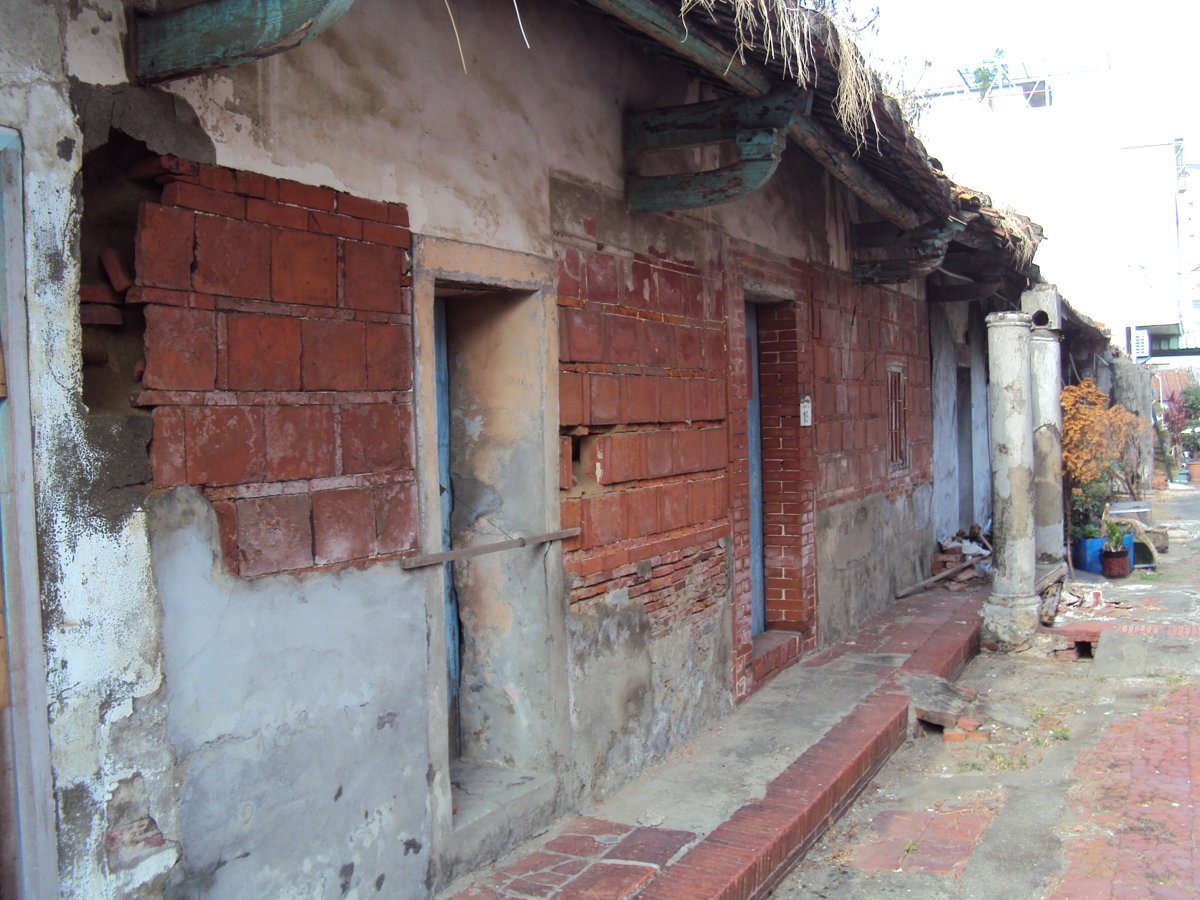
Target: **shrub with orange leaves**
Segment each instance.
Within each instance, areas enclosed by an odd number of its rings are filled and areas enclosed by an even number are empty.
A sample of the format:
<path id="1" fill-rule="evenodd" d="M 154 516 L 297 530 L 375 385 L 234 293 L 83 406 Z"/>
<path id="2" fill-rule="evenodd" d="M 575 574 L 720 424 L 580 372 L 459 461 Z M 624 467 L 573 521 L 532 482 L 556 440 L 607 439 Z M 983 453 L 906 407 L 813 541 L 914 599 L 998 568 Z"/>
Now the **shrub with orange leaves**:
<path id="1" fill-rule="evenodd" d="M 1140 498 L 1145 439 L 1150 430 L 1150 424 L 1119 404 L 1109 405 L 1109 399 L 1095 384 L 1090 377 L 1078 385 L 1064 387 L 1061 396 L 1063 415 L 1062 447 L 1064 472 L 1074 494 L 1096 481 L 1115 482 L 1136 499 Z"/>

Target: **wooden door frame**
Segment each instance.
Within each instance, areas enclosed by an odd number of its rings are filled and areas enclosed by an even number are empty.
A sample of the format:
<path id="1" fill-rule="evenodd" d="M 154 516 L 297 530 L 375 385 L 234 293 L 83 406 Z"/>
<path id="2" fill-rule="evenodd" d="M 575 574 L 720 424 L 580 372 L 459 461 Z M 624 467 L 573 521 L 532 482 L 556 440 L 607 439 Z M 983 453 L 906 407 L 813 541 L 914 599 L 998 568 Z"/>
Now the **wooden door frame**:
<path id="1" fill-rule="evenodd" d="M 0 404 L 5 423 L 0 429 L 0 550 L 3 567 L 4 614 L 10 680 L 12 741 L 18 840 L 17 877 L 19 896 L 45 897 L 58 895 L 56 824 L 51 771 L 47 686 L 37 560 L 26 287 L 22 146 L 19 132 L 0 125 L 0 252 L 3 256 L 0 313 L 0 334 L 8 395 Z"/>

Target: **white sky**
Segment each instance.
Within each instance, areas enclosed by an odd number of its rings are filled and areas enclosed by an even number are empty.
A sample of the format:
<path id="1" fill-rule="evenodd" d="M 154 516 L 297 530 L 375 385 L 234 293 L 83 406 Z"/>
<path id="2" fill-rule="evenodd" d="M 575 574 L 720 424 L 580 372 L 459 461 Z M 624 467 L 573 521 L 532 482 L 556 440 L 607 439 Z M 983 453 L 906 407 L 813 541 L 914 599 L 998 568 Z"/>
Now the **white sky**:
<path id="1" fill-rule="evenodd" d="M 998 205 L 1009 205 L 1043 225 L 1047 238 L 1035 257 L 1044 274 L 1076 308 L 1113 328 L 1114 342 L 1122 344 L 1124 325 L 1177 321 L 1174 138 L 1184 138 L 1185 161 L 1200 163 L 1200 101 L 1196 96 L 1200 39 L 1200 2 L 1153 0 L 1121 5 L 1057 0 L 955 3 L 920 0 L 860 0 L 856 8 L 880 7 L 876 33 L 861 36 L 860 42 L 883 68 L 924 89 L 961 83 L 956 69 L 972 70 L 1001 48 L 1013 75 L 1049 76 L 1054 105 L 1030 110 L 1017 97 L 998 97 L 992 109 L 972 96 L 939 100 L 917 126 L 929 153 L 940 160 L 953 180 L 989 194 Z"/>

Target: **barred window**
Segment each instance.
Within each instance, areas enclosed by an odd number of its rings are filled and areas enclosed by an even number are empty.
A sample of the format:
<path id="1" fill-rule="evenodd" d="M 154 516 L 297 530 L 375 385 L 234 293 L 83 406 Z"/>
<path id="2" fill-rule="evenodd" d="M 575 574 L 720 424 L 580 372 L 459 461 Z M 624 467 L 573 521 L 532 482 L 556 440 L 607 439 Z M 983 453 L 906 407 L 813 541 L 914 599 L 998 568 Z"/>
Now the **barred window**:
<path id="1" fill-rule="evenodd" d="M 904 372 L 898 368 L 888 368 L 887 373 L 887 402 L 889 429 L 889 463 L 893 469 L 904 468 L 907 464 L 907 412 L 905 395 Z"/>

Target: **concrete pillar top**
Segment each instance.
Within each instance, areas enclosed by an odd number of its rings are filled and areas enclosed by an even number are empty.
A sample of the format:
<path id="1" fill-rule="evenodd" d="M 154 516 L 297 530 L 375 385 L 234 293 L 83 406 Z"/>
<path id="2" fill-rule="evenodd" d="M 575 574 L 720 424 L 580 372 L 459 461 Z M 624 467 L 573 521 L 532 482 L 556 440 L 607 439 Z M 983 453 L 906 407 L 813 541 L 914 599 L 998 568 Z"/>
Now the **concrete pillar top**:
<path id="1" fill-rule="evenodd" d="M 1005 312 L 998 312 L 990 314 L 986 317 L 985 322 L 988 328 L 1015 327 L 1030 330 L 1032 326 L 1032 316 L 1028 313 L 1016 311 L 1009 311 Z"/>

